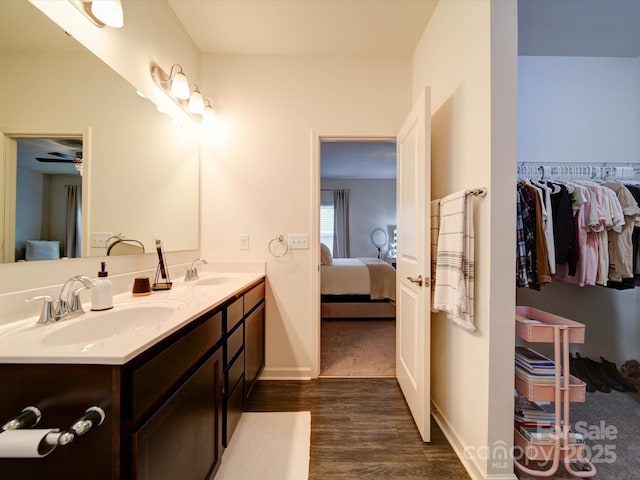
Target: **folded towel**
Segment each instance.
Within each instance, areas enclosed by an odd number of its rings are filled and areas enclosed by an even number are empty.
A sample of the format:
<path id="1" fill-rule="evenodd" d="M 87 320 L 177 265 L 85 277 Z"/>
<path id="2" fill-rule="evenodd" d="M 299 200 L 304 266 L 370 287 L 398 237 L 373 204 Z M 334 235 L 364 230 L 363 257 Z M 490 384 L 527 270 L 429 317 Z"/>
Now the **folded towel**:
<path id="1" fill-rule="evenodd" d="M 440 202 L 440 222 L 437 249 L 434 299 L 432 309 L 436 311 L 446 311 L 448 318 L 463 328 L 471 331 L 475 330 L 473 304 L 474 306 L 474 240 L 473 217 L 473 196 L 462 191 L 444 197 Z"/>

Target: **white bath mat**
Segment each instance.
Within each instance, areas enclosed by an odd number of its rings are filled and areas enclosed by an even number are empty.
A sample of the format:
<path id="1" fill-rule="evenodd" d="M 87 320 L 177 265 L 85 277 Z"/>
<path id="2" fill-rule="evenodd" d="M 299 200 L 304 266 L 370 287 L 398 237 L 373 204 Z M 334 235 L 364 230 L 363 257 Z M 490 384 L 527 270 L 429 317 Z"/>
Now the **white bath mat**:
<path id="1" fill-rule="evenodd" d="M 309 470 L 310 428 L 311 416 L 309 411 L 304 412 L 244 412 L 229 444 L 224 453 L 220 467 L 214 480 L 307 480 Z"/>

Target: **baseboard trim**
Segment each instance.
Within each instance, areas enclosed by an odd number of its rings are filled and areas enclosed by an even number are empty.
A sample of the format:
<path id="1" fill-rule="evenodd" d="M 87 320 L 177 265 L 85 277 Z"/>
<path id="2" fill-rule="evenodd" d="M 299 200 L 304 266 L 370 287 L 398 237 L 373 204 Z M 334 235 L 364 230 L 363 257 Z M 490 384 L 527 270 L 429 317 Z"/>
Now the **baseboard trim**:
<path id="1" fill-rule="evenodd" d="M 311 369 L 306 367 L 294 368 L 269 368 L 265 367 L 260 377 L 260 380 L 311 380 Z"/>
<path id="2" fill-rule="evenodd" d="M 515 474 L 511 473 L 507 474 L 483 474 L 480 468 L 473 457 L 465 454 L 466 446 L 460 437 L 444 415 L 442 415 L 441 411 L 437 404 L 432 399 L 432 416 L 442 431 L 470 476 L 474 480 L 518 480 Z"/>

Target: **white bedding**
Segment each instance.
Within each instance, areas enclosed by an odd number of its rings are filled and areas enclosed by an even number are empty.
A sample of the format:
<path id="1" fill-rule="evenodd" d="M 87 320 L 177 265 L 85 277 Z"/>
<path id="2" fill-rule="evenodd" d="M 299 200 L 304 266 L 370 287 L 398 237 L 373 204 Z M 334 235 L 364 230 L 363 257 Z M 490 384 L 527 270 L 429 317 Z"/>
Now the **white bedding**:
<path id="1" fill-rule="evenodd" d="M 321 265 L 321 294 L 326 295 L 369 295 L 372 300 L 388 299 L 395 302 L 396 290 L 396 270 L 388 263 L 376 258 L 351 258 L 347 259 L 333 259 L 333 265 Z"/>
<path id="2" fill-rule="evenodd" d="M 368 266 L 356 258 L 333 258 L 333 265 L 321 265 L 321 293 L 324 295 L 339 295 L 356 294 L 369 295 L 370 291 L 370 276 Z"/>

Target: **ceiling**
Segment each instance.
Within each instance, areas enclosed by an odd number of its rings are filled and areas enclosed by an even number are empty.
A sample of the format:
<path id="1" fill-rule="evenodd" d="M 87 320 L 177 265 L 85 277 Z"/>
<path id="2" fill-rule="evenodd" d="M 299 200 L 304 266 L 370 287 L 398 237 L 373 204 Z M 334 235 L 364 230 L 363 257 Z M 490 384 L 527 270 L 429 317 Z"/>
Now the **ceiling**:
<path id="1" fill-rule="evenodd" d="M 323 141 L 321 143 L 321 178 L 382 179 L 396 179 L 396 141 L 388 141 L 367 142 L 361 141 Z"/>
<path id="2" fill-rule="evenodd" d="M 67 157 L 73 157 L 76 152 L 82 151 L 82 139 L 74 138 L 19 138 L 17 141 L 17 168 L 30 170 L 46 174 L 79 174 L 72 162 L 64 161 L 70 159 Z M 58 161 L 52 162 L 38 161 L 37 158 L 54 159 Z"/>
<path id="3" fill-rule="evenodd" d="M 375 55 L 411 56 L 437 4 L 437 0 L 168 0 L 175 13 L 202 53 L 266 54 Z"/>
<path id="4" fill-rule="evenodd" d="M 558 56 L 632 57 L 640 57 L 640 0 L 518 0 L 518 21 L 519 55 Z"/>

